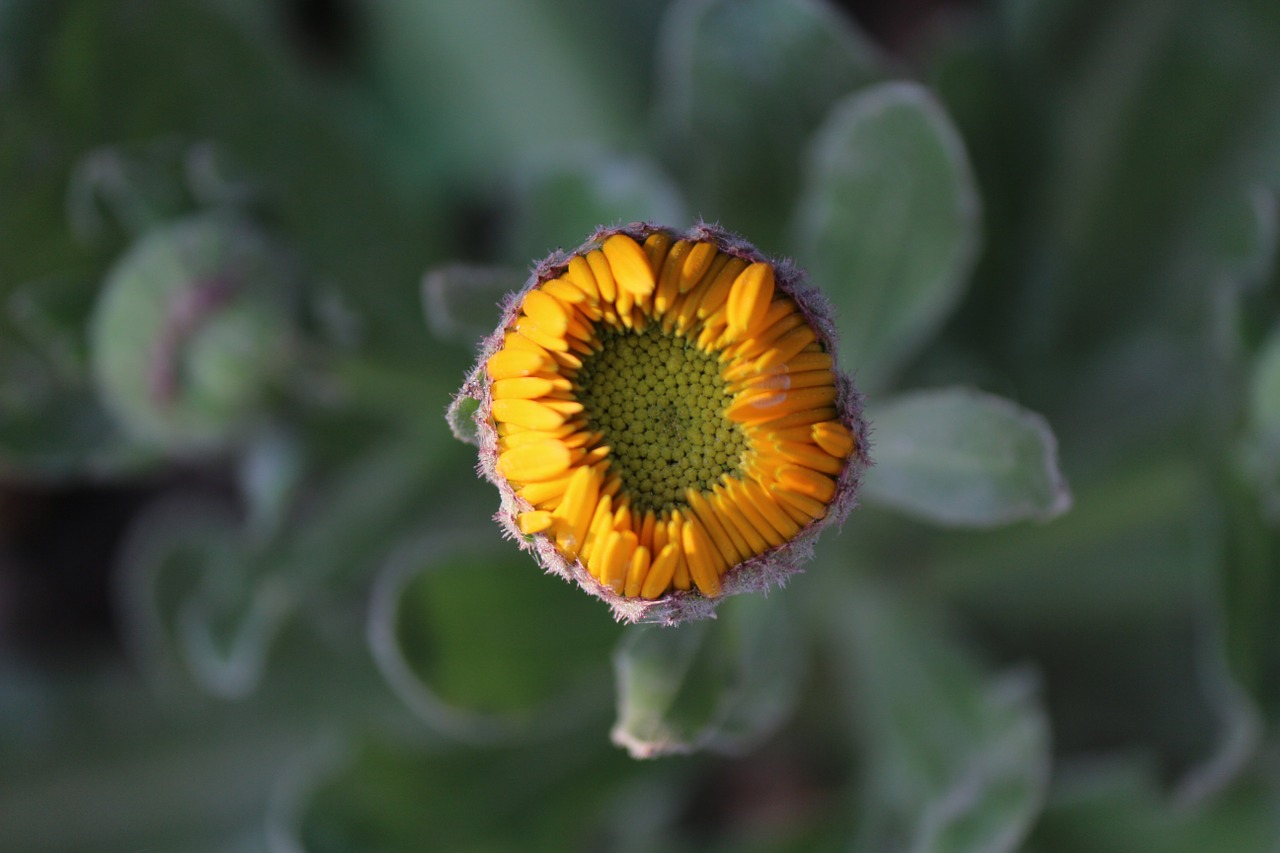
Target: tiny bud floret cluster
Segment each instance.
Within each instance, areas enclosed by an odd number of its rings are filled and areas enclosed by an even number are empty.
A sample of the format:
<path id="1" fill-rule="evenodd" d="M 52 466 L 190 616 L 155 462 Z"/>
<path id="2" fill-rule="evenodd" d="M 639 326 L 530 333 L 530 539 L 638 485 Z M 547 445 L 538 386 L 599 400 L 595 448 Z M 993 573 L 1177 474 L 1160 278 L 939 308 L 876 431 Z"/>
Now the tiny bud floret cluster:
<path id="1" fill-rule="evenodd" d="M 718 596 L 724 576 L 755 557 L 785 545 L 828 512 L 841 474 L 857 449 L 857 440 L 837 412 L 838 387 L 831 356 L 793 299 L 776 287 L 772 264 L 738 257 L 710 242 L 680 240 L 656 231 L 641 243 L 626 234 L 611 234 L 599 247 L 571 257 L 559 273 L 527 291 L 499 349 L 484 364 L 491 397 L 490 416 L 498 437 L 497 473 L 512 485 L 522 506 L 516 521 L 522 534 L 548 538 L 568 561 L 578 561 L 597 582 L 621 597 L 655 599 L 675 591 L 694 590 L 706 597 Z"/>

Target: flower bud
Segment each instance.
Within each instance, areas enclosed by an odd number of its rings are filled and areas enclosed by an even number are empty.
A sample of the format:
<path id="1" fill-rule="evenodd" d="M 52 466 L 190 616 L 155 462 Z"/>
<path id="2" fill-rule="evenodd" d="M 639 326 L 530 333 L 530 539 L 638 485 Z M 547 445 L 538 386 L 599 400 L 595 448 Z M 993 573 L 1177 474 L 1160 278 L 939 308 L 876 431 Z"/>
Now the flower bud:
<path id="1" fill-rule="evenodd" d="M 98 391 L 107 408 L 134 439 L 175 451 L 211 450 L 232 440 L 262 409 L 267 391 L 290 365 L 294 339 L 288 313 L 289 266 L 257 230 L 243 222 L 220 216 L 200 216 L 150 231 L 119 259 L 107 275 L 91 324 L 92 359 Z"/>

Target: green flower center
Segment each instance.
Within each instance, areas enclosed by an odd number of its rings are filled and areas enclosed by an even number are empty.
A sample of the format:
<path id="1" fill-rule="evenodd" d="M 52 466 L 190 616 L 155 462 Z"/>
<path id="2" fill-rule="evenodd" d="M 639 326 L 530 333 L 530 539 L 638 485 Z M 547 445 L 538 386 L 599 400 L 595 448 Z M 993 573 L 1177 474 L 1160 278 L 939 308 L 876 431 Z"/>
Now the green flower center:
<path id="1" fill-rule="evenodd" d="M 725 474 L 737 475 L 747 443 L 741 428 L 723 416 L 731 400 L 716 357 L 701 350 L 693 341 L 654 325 L 642 333 L 610 331 L 602 336 L 603 349 L 585 360 L 577 376 L 578 400 L 584 405 L 590 430 L 604 433 L 603 443 L 612 447 L 611 464 L 621 473 L 624 491 L 630 494 L 634 511 L 682 506 L 686 489 L 707 490 Z"/>

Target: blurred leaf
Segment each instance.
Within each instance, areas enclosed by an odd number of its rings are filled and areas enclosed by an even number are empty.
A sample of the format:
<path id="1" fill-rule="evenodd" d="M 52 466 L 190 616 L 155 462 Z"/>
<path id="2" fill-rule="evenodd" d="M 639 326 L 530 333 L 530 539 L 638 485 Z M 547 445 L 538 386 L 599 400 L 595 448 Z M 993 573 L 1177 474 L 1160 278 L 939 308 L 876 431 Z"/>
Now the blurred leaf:
<path id="1" fill-rule="evenodd" d="M 980 674 L 970 660 L 915 608 L 883 591 L 861 584 L 832 599 L 830 616 L 840 659 L 848 662 L 852 675 L 844 681 L 855 716 L 856 731 L 870 762 L 866 770 L 867 801 L 858 826 L 856 849 L 886 853 L 893 850 L 981 853 L 1016 850 L 1039 814 L 1049 777 L 1049 730 L 1035 695 L 1035 681 L 1024 672 L 989 681 Z"/>
<path id="2" fill-rule="evenodd" d="M 224 508 L 194 498 L 172 498 L 153 507 L 135 522 L 124 550 L 121 589 L 124 628 L 135 656 L 158 685 L 172 690 L 189 676 L 203 689 L 222 698 L 242 698 L 258 688 L 269 648 L 291 605 L 290 597 L 264 567 L 261 558 L 247 548 L 241 529 Z"/>
<path id="3" fill-rule="evenodd" d="M 1245 402 L 1247 423 L 1239 460 L 1247 476 L 1253 481 L 1261 499 L 1263 512 L 1275 522 L 1280 522 L 1280 329 L 1273 329 L 1253 363 Z"/>
<path id="4" fill-rule="evenodd" d="M 783 603 L 756 595 L 734 599 L 719 610 L 717 619 L 666 626 L 631 627 L 615 654 L 614 664 L 618 690 L 618 720 L 612 731 L 613 742 L 626 747 L 634 758 L 643 758 L 708 749 L 732 753 L 747 749 L 783 723 L 796 701 L 805 672 L 803 661 L 804 642 Z"/>
<path id="5" fill-rule="evenodd" d="M 1215 574 L 1225 657 L 1231 677 L 1253 702 L 1257 703 L 1270 722 L 1280 719 L 1280 645 L 1276 641 L 1276 614 L 1280 612 L 1280 531 L 1275 512 L 1278 506 L 1273 492 L 1270 506 L 1258 507 L 1253 490 L 1241 484 L 1229 481 L 1233 485 L 1224 490 L 1220 513 L 1220 552 L 1215 554 L 1218 570 Z M 1264 514 L 1268 508 L 1273 513 L 1269 518 Z"/>
<path id="6" fill-rule="evenodd" d="M 260 542 L 268 541 L 286 520 L 291 506 L 296 498 L 304 471 L 304 461 L 297 437 L 282 430 L 263 430 L 255 436 L 239 460 L 238 480 L 246 507 L 246 524 L 249 534 Z"/>
<path id="7" fill-rule="evenodd" d="M 902 395 L 870 410 L 870 421 L 875 424 L 874 467 L 867 473 L 862 496 L 869 502 L 881 503 L 943 525 L 992 527 L 1027 519 L 1050 519 L 1068 510 L 1072 496 L 1058 467 L 1056 439 L 1044 419 L 1001 398 L 965 389 L 956 388 Z"/>
<path id="8" fill-rule="evenodd" d="M 553 161 L 522 172 L 523 177 L 514 195 L 507 255 L 513 262 L 528 263 L 542 258 L 555 249 L 574 249 L 600 226 L 645 221 L 681 228 L 687 224 L 688 214 L 678 188 L 656 164 L 642 157 L 613 157 L 585 152 L 560 155 Z"/>
<path id="9" fill-rule="evenodd" d="M 388 130 L 402 134 L 408 128 L 402 165 L 430 175 L 434 181 L 493 180 L 531 152 L 542 154 L 582 144 L 624 145 L 641 134 L 643 115 L 637 68 L 647 58 L 645 28 L 615 5 L 483 0 L 462 5 L 393 0 L 366 8 L 367 39 L 375 49 L 368 58 L 376 84 L 393 108 Z M 646 19 L 654 14 L 653 3 L 644 3 L 636 10 Z"/>
<path id="10" fill-rule="evenodd" d="M 903 360 L 912 355 L 945 318 L 962 294 L 979 246 L 979 198 L 962 142 L 944 111 L 929 92 L 916 84 L 897 82 L 871 87 L 837 104 L 815 137 L 797 218 L 796 253 L 836 306 L 843 366 L 857 373 L 860 386 L 871 391 L 883 386 Z"/>
<path id="11" fill-rule="evenodd" d="M 1183 271 L 1205 266 L 1199 255 L 1216 251 L 1211 236 L 1206 249 L 1203 234 L 1246 187 L 1273 184 L 1280 172 L 1275 111 L 1280 92 L 1280 65 L 1275 48 L 1280 31 L 1276 4 L 1251 0 L 1111 3 L 1091 1 L 1064 3 L 1025 0 L 1005 5 L 1019 21 L 1010 31 L 1014 67 L 1033 89 L 1030 112 L 1002 113 L 1004 126 L 1029 122 L 1043 126 L 1044 151 L 1034 174 L 1024 176 L 1025 196 L 1020 215 L 1033 218 L 1035 239 L 1027 244 L 1024 272 L 1040 284 L 1027 292 L 1018 321 L 1028 345 L 1049 353 L 1091 342 L 1103 334 L 1130 335 L 1136 323 L 1173 317 L 1192 318 L 1203 309 L 1203 283 Z"/>
<path id="12" fill-rule="evenodd" d="M 592 849 L 618 790 L 637 774 L 627 759 L 599 748 L 601 741 L 588 738 L 491 749 L 416 748 L 405 743 L 381 743 L 369 738 L 338 757 L 344 760 L 331 771 L 296 780 L 291 809 L 278 816 L 274 827 L 280 853 L 395 853 L 428 850 L 486 853 L 500 850 L 557 853 L 567 850 Z"/>
<path id="13" fill-rule="evenodd" d="M 438 222 L 448 196 L 441 191 L 426 191 L 422 176 L 410 174 L 386 155 L 395 133 L 370 134 L 385 108 L 363 80 L 334 79 L 331 87 L 305 71 L 275 9 L 253 4 L 266 27 L 259 31 L 236 16 L 228 2 L 176 0 L 140 12 L 128 5 L 65 0 L 38 46 L 43 61 L 19 94 L 35 115 L 13 170 L 43 223 L 47 220 L 45 195 L 55 196 L 57 219 L 63 219 L 67 182 L 74 164 L 88 152 L 127 146 L 175 146 L 184 187 L 203 204 L 245 201 L 251 187 L 270 209 L 275 225 L 306 258 L 309 273 L 340 288 L 365 321 L 368 346 L 408 361 L 420 360 L 427 347 L 416 310 L 416 281 L 449 231 Z M 67 253 L 42 230 L 32 258 L 23 260 L 24 279 L 51 274 L 67 263 Z M 0 269 L 5 259 L 11 234 L 0 228 Z M 14 230 L 30 230 L 20 218 Z M 210 164 L 207 145 L 217 151 Z"/>
<path id="14" fill-rule="evenodd" d="M 376 663 L 394 692 L 430 727 L 453 737 L 484 742 L 514 738 L 535 739 L 575 729 L 604 709 L 604 694 L 596 689 L 604 678 L 607 652 L 619 629 L 599 613 L 590 600 L 571 587 L 538 571 L 531 559 L 508 543 L 499 543 L 496 530 L 434 532 L 405 543 L 386 564 L 374 584 L 366 634 Z"/>
<path id="15" fill-rule="evenodd" d="M 125 438 L 89 389 L 54 374 L 46 358 L 37 358 L 26 348 L 8 346 L 0 350 L 0 472 L 10 476 L 57 480 L 88 476 L 104 477 L 132 473 L 156 461 L 154 452 Z"/>
<path id="16" fill-rule="evenodd" d="M 1067 776 L 1049 803 L 1026 848 L 1029 853 L 1075 853 L 1086 850 L 1122 850 L 1128 853 L 1202 853 L 1209 850 L 1237 853 L 1273 853 L 1280 842 L 1280 801 L 1272 779 L 1256 778 L 1243 781 L 1205 805 L 1197 808 L 1178 807 L 1165 801 L 1150 776 L 1134 767 L 1104 765 Z"/>
<path id="17" fill-rule="evenodd" d="M 45 358 L 50 366 L 64 382 L 83 383 L 88 377 L 88 349 L 85 328 L 93 308 L 94 288 L 81 280 L 54 278 L 28 282 L 13 289 L 6 302 L 7 312 L 13 325 Z"/>
<path id="18" fill-rule="evenodd" d="M 114 146 L 100 148 L 87 153 L 71 172 L 67 192 L 67 213 L 72 231 L 82 242 L 90 242 L 101 237 L 107 229 L 107 218 L 114 220 L 111 224 L 135 239 L 167 220 L 190 211 L 192 204 L 181 170 L 180 145 L 175 139 L 140 146 L 136 149 Z"/>
<path id="19" fill-rule="evenodd" d="M 1262 284 L 1273 268 L 1280 236 L 1280 213 L 1275 192 L 1262 186 L 1254 186 L 1243 190 L 1226 202 L 1205 225 L 1204 248 L 1213 274 L 1229 276 L 1244 287 Z"/>
<path id="20" fill-rule="evenodd" d="M 520 289 L 526 276 L 515 269 L 454 264 L 430 270 L 423 278 L 421 290 L 424 314 L 430 331 L 440 342 L 464 345 L 472 349 L 484 338 L 494 333 L 500 321 L 500 307 L 508 296 Z"/>
<path id="21" fill-rule="evenodd" d="M 667 10 L 658 52 L 658 115 L 660 127 L 688 192 L 692 208 L 703 218 L 743 233 L 768 252 L 783 251 L 786 222 L 794 201 L 804 145 L 833 102 L 880 75 L 881 57 L 845 14 L 822 0 L 678 0 Z"/>
<path id="22" fill-rule="evenodd" d="M 223 853 L 262 849 L 262 826 L 279 766 L 294 759 L 312 737 L 318 710 L 329 704 L 317 702 L 302 711 L 242 704 L 193 702 L 178 706 L 160 704 L 132 668 L 113 658 L 58 671 L 33 667 L 26 671 L 39 703 L 40 726 L 18 734 L 24 749 L 9 749 L 14 728 L 0 724 L 0 849 L 28 853 L 129 853 L 170 850 L 188 853 Z M 0 683 L 7 698 L 14 687 L 12 667 L 0 663 Z"/>
<path id="23" fill-rule="evenodd" d="M 1264 435 L 1280 440 L 1280 329 L 1275 329 L 1257 357 L 1250 385 L 1248 417 L 1253 428 Z"/>

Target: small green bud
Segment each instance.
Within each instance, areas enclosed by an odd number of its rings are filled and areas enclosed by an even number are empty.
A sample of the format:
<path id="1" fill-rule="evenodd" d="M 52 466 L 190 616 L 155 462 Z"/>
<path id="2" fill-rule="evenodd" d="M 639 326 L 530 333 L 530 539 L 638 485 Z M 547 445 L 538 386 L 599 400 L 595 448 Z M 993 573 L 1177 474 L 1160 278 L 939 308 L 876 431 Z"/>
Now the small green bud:
<path id="1" fill-rule="evenodd" d="M 150 231 L 119 259 L 107 275 L 91 324 L 91 353 L 97 389 L 106 407 L 126 431 L 138 440 L 174 450 L 209 450 L 228 443 L 261 412 L 267 392 L 289 367 L 295 343 L 288 313 L 289 267 L 259 232 L 244 222 L 221 216 L 200 216 Z"/>

